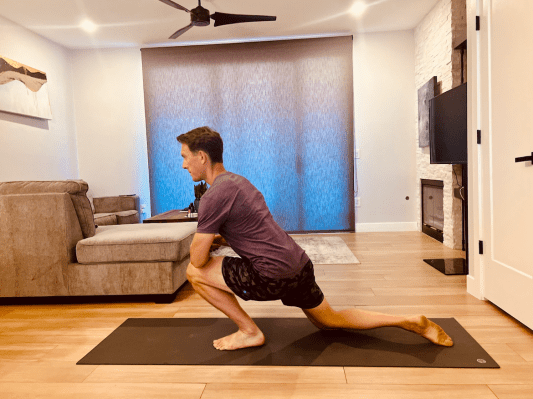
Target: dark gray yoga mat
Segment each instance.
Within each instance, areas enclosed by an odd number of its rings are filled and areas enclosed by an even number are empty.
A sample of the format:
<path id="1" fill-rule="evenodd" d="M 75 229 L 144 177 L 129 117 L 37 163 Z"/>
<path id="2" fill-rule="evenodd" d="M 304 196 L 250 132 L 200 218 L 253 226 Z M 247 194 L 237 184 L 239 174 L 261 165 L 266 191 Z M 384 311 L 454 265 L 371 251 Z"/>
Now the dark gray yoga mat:
<path id="1" fill-rule="evenodd" d="M 466 368 L 500 368 L 487 353 L 464 329 L 454 318 L 431 319 L 444 328 L 454 341 L 454 347 L 440 347 L 417 335 L 398 328 L 388 327 L 362 331 L 346 330 L 324 331 L 318 329 L 305 318 L 259 318 L 253 319 L 266 336 L 266 343 L 262 347 L 248 348 L 232 351 L 218 351 L 212 346 L 212 341 L 236 331 L 236 326 L 231 320 L 224 318 L 129 318 L 76 364 L 90 365 L 242 365 L 317 366 L 401 367 Z"/>

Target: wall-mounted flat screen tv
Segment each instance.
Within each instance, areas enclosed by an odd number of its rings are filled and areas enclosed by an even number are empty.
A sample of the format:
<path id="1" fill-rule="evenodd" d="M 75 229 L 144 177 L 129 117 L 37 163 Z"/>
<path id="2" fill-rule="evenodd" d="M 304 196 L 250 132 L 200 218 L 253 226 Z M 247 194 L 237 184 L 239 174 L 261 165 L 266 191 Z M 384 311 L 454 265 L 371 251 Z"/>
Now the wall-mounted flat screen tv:
<path id="1" fill-rule="evenodd" d="M 430 160 L 431 164 L 467 164 L 467 84 L 465 83 L 459 86 L 431 99 L 429 112 Z"/>

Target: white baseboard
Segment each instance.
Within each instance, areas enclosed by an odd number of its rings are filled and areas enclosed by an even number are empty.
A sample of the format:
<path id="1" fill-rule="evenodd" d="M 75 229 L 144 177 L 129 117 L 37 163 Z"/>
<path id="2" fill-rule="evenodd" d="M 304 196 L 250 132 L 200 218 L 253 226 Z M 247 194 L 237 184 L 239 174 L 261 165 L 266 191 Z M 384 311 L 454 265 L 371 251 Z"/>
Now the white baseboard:
<path id="1" fill-rule="evenodd" d="M 417 224 L 417 222 L 397 222 L 395 223 L 357 223 L 355 227 L 355 232 L 396 232 L 415 231 L 419 231 Z"/>

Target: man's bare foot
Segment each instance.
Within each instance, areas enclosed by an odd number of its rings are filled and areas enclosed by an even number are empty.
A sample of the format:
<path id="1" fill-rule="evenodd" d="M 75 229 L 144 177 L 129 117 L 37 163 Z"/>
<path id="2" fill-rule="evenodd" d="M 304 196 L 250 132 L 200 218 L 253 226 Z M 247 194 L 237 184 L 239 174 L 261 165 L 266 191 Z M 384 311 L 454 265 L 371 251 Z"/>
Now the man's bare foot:
<path id="1" fill-rule="evenodd" d="M 240 330 L 235 333 L 214 341 L 213 342 L 214 347 L 219 350 L 233 350 L 250 347 L 259 346 L 263 345 L 265 341 L 265 338 L 263 334 L 260 330 L 254 334 L 250 334 L 243 332 Z"/>
<path id="2" fill-rule="evenodd" d="M 451 338 L 445 332 L 442 328 L 433 322 L 429 320 L 424 316 L 413 316 L 408 318 L 409 322 L 404 328 L 415 333 L 416 333 L 434 343 L 435 344 L 443 346 L 453 346 L 453 342 Z"/>

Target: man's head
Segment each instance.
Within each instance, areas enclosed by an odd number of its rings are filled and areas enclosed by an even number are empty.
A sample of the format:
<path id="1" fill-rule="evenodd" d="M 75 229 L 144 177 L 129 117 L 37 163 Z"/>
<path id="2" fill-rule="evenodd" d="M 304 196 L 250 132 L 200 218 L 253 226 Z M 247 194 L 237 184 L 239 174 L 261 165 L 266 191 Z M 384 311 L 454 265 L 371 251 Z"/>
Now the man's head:
<path id="1" fill-rule="evenodd" d="M 183 158 L 183 168 L 188 170 L 192 177 L 193 181 L 198 181 L 205 180 L 206 168 L 211 167 L 218 163 L 222 164 L 223 160 L 223 142 L 220 134 L 208 127 L 204 126 L 190 131 L 177 137 L 178 142 L 182 143 L 181 154 Z"/>

